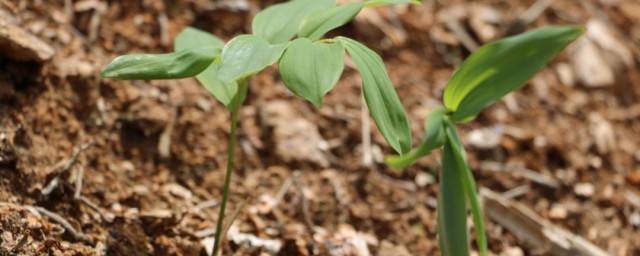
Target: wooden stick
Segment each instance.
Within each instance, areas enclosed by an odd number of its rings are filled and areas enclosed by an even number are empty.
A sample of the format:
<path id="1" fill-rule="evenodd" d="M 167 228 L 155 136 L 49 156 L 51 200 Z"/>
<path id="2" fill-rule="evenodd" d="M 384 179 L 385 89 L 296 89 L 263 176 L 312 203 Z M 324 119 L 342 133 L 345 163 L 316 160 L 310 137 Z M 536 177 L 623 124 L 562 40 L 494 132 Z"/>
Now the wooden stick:
<path id="1" fill-rule="evenodd" d="M 547 220 L 542 218 L 530 209 L 497 193 L 485 188 L 480 188 L 480 195 L 482 199 L 484 212 L 488 217 L 498 224 L 504 227 L 514 234 L 517 238 L 532 248 L 531 254 L 560 255 L 606 256 L 610 255 L 585 239 L 553 224 Z"/>

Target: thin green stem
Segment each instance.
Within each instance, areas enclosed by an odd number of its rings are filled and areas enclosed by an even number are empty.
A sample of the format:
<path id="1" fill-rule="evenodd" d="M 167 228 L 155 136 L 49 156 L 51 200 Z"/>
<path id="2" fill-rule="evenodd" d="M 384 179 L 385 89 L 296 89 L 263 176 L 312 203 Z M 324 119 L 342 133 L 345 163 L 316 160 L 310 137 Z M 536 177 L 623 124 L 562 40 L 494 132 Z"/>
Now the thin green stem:
<path id="1" fill-rule="evenodd" d="M 238 91 L 233 102 L 233 106 L 230 115 L 231 113 L 230 133 L 228 151 L 228 160 L 222 197 L 218 218 L 212 255 L 217 256 L 220 245 L 221 235 L 223 233 L 223 227 L 226 204 L 228 199 L 231 177 L 234 167 L 235 150 L 237 138 L 236 134 L 238 118 L 238 113 L 243 101 L 246 90 L 248 85 L 247 81 L 239 81 L 238 86 Z"/>

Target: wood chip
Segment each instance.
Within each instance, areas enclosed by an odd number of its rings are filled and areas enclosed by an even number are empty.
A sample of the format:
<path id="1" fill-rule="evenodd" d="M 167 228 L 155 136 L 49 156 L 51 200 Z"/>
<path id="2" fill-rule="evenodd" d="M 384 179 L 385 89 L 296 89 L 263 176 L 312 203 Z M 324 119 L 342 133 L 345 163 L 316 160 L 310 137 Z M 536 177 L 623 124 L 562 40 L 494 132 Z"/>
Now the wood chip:
<path id="1" fill-rule="evenodd" d="M 498 224 L 504 227 L 510 231 L 524 244 L 528 245 L 531 249 L 530 254 L 561 255 L 607 256 L 609 254 L 578 235 L 573 234 L 557 226 L 537 215 L 534 211 L 519 203 L 505 198 L 499 194 L 483 187 L 480 191 L 485 212 L 487 216 Z"/>
<path id="2" fill-rule="evenodd" d="M 10 23 L 2 16 L 0 16 L 0 55 L 19 61 L 35 61 L 42 62 L 51 59 L 55 53 L 54 49 L 38 38 L 29 33 L 18 26 Z"/>

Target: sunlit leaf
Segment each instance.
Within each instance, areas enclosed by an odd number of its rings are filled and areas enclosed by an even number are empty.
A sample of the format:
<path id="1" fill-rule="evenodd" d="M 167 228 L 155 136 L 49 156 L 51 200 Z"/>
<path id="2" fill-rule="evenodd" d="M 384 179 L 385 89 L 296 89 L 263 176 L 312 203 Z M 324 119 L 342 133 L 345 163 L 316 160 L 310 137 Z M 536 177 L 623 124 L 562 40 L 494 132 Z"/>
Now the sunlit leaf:
<path id="1" fill-rule="evenodd" d="M 465 193 L 471 209 L 478 248 L 481 256 L 487 255 L 487 241 L 483 213 L 480 204 L 478 200 L 476 184 L 472 173 L 468 165 L 463 145 L 453 123 L 447 120 L 445 126 L 447 142 L 449 144 L 454 157 L 456 169 L 460 174 L 460 176 Z"/>
<path id="2" fill-rule="evenodd" d="M 458 165 L 454 150 L 450 142 L 445 142 L 442 154 L 442 169 L 440 173 L 440 191 L 438 209 L 438 220 L 439 236 L 442 255 L 453 256 L 457 256 L 470 255 L 469 246 L 469 233 L 467 223 L 467 212 L 465 196 L 465 191 L 462 182 L 463 177 Z"/>
<path id="3" fill-rule="evenodd" d="M 343 71 L 344 66 L 345 50 L 341 44 L 337 43 L 330 44 L 318 43 L 314 43 L 305 38 L 300 38 L 293 41 L 289 46 L 283 55 L 279 63 L 279 69 L 283 80 L 288 89 L 297 95 L 310 101 L 319 107 L 322 103 L 323 96 L 333 88 L 338 81 Z"/>
<path id="4" fill-rule="evenodd" d="M 234 97 L 237 91 L 237 85 L 235 81 L 227 83 L 221 81 L 217 76 L 219 66 L 214 60 L 209 67 L 196 76 L 197 80 L 201 83 L 212 96 L 229 108 Z M 204 31 L 190 27 L 187 27 L 178 35 L 174 41 L 174 47 L 175 51 L 178 51 L 192 48 L 208 46 L 220 49 L 224 48 L 224 42 L 220 39 L 213 35 Z"/>
<path id="5" fill-rule="evenodd" d="M 218 70 L 218 76 L 221 81 L 229 83 L 256 73 L 271 65 L 277 61 L 281 56 L 288 43 L 272 45 L 264 39 L 258 36 L 252 35 L 241 35 L 232 40 L 223 48 L 220 62 L 220 66 Z"/>
<path id="6" fill-rule="evenodd" d="M 420 5 L 422 1 L 414 0 L 371 0 L 365 2 L 365 6 L 368 7 L 375 7 L 387 5 L 398 4 L 413 4 Z"/>
<path id="7" fill-rule="evenodd" d="M 508 93 L 521 87 L 559 52 L 567 45 L 583 33 L 584 29 L 576 26 L 563 26 L 561 27 L 548 27 L 536 29 L 520 35 L 498 40 L 481 47 L 464 62 L 449 82 L 444 91 L 444 102 L 446 107 L 454 112 L 452 120 L 456 122 L 466 121 L 471 119 L 487 106 L 499 99 Z"/>
<path id="8" fill-rule="evenodd" d="M 433 110 L 425 121 L 425 136 L 423 142 L 407 154 L 400 156 L 390 156 L 385 159 L 387 164 L 396 169 L 403 169 L 417 160 L 421 157 L 442 146 L 446 140 L 443 124 L 444 119 L 443 118 L 447 112 L 446 108 L 440 107 Z"/>
<path id="9" fill-rule="evenodd" d="M 218 71 L 219 65 L 214 62 L 205 70 L 201 73 L 196 76 L 198 80 L 206 89 L 212 96 L 229 108 L 231 107 L 231 104 L 236 94 L 238 89 L 238 85 L 235 81 L 231 82 L 225 82 L 221 81 L 218 77 Z"/>
<path id="10" fill-rule="evenodd" d="M 224 47 L 224 41 L 213 35 L 207 32 L 191 27 L 187 27 L 182 30 L 180 34 L 175 38 L 174 43 L 174 50 L 177 51 L 185 50 L 190 48 L 203 47 L 211 47 L 221 49 Z"/>
<path id="11" fill-rule="evenodd" d="M 336 5 L 336 0 L 295 0 L 271 6 L 262 11 L 255 16 L 252 23 L 252 28 L 253 34 L 261 37 L 273 44 L 283 43 L 289 41 L 297 32 L 301 22 L 307 15 L 317 11 L 328 9 Z"/>
<path id="12" fill-rule="evenodd" d="M 220 53 L 220 49 L 209 47 L 199 47 L 166 54 L 131 54 L 118 57 L 102 70 L 101 75 L 107 78 L 130 80 L 171 79 L 185 78 L 195 76 L 207 68 Z"/>
<path id="13" fill-rule="evenodd" d="M 308 38 L 311 40 L 316 40 L 320 38 L 329 31 L 345 24 L 351 20 L 361 11 L 364 6 L 364 2 L 354 3 L 346 4 L 310 14 L 303 20 L 298 33 L 300 37 Z"/>
<path id="14" fill-rule="evenodd" d="M 365 46 L 351 39 L 343 37 L 337 37 L 338 41 L 343 44 L 356 64 L 362 78 L 362 85 L 364 97 L 373 118 L 376 124 L 383 136 L 393 149 L 399 153 L 404 154 L 410 150 L 412 142 L 410 129 L 407 118 L 401 103 L 388 76 L 382 59 L 374 52 Z"/>

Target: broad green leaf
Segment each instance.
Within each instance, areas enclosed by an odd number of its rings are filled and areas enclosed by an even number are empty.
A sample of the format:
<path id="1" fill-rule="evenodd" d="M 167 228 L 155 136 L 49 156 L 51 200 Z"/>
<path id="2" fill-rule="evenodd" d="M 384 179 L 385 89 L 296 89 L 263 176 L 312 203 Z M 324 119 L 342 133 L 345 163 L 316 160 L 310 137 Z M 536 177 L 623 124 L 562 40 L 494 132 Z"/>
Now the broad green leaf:
<path id="1" fill-rule="evenodd" d="M 375 7 L 387 5 L 398 4 L 413 4 L 420 5 L 422 1 L 414 0 L 371 0 L 365 2 L 365 6 L 368 7 Z"/>
<path id="2" fill-rule="evenodd" d="M 310 101 L 318 107 L 321 107 L 323 96 L 331 90 L 337 83 L 343 71 L 344 66 L 345 50 L 341 44 L 337 43 L 330 44 L 318 43 L 314 43 L 308 39 L 304 38 L 300 38 L 293 41 L 289 46 L 283 55 L 279 63 L 279 67 L 280 73 L 285 84 L 293 93 Z"/>
<path id="3" fill-rule="evenodd" d="M 447 112 L 446 108 L 440 107 L 433 110 L 425 121 L 425 136 L 423 142 L 416 148 L 412 150 L 407 154 L 400 156 L 390 156 L 385 159 L 387 164 L 396 169 L 403 169 L 417 160 L 421 157 L 442 146 L 446 140 L 443 124 L 444 119 L 443 119 Z"/>
<path id="4" fill-rule="evenodd" d="M 229 109 L 232 107 L 232 102 L 236 94 L 238 89 L 238 85 L 235 81 L 231 82 L 225 82 L 221 81 L 218 77 L 218 71 L 219 65 L 214 62 L 204 71 L 196 76 L 199 82 L 206 88 L 209 93 L 222 103 Z"/>
<path id="5" fill-rule="evenodd" d="M 468 165 L 463 145 L 453 123 L 447 120 L 444 126 L 445 126 L 447 142 L 449 144 L 454 157 L 456 169 L 459 172 L 463 187 L 471 209 L 476 236 L 476 240 L 480 255 L 484 256 L 487 255 L 487 241 L 483 213 L 477 195 L 477 190 L 475 180 Z"/>
<path id="6" fill-rule="evenodd" d="M 447 141 L 444 145 L 442 153 L 442 169 L 440 173 L 440 191 L 438 209 L 438 220 L 439 236 L 442 254 L 448 256 L 464 256 L 469 255 L 469 236 L 467 222 L 467 212 L 465 196 L 465 191 L 462 182 L 463 177 L 458 165 L 454 150 L 451 143 Z"/>
<path id="7" fill-rule="evenodd" d="M 329 31 L 345 24 L 351 20 L 361 11 L 365 4 L 364 2 L 359 2 L 357 3 L 352 3 L 338 6 L 325 10 L 316 12 L 309 15 L 303 20 L 298 33 L 300 37 L 308 38 L 311 40 L 316 40 L 320 38 Z"/>
<path id="8" fill-rule="evenodd" d="M 237 92 L 237 85 L 235 81 L 227 83 L 221 81 L 217 76 L 219 66 L 216 62 L 212 62 L 210 66 L 202 72 L 196 76 L 197 80 L 201 83 L 212 96 L 229 108 L 234 97 Z M 174 41 L 174 49 L 177 51 L 193 48 L 207 46 L 214 47 L 220 49 L 224 48 L 224 42 L 220 39 L 213 35 L 204 31 L 196 29 L 191 27 L 187 27 L 178 35 Z"/>
<path id="9" fill-rule="evenodd" d="M 174 41 L 174 51 L 178 51 L 185 50 L 190 48 L 205 47 L 211 47 L 221 49 L 223 48 L 225 44 L 222 40 L 210 33 L 191 27 L 187 27 L 180 32 Z"/>
<path id="10" fill-rule="evenodd" d="M 195 76 L 207 68 L 220 53 L 220 49 L 209 47 L 199 47 L 166 54 L 136 54 L 124 55 L 116 58 L 106 67 L 102 70 L 101 75 L 106 78 L 129 80 L 173 79 L 183 78 Z"/>
<path id="11" fill-rule="evenodd" d="M 521 87 L 559 52 L 567 45 L 583 33 L 584 29 L 576 26 L 562 26 L 560 27 L 548 27 L 536 29 L 526 33 L 492 42 L 480 48 L 465 61 L 449 82 L 444 91 L 444 103 L 449 110 L 454 111 L 453 122 L 469 121 L 487 106 L 496 101 L 508 93 Z"/>
<path id="12" fill-rule="evenodd" d="M 362 78 L 362 87 L 365 100 L 370 110 L 370 112 L 377 126 L 386 140 L 398 153 L 403 154 L 407 153 L 411 148 L 412 141 L 410 129 L 407 118 L 401 103 L 388 76 L 382 59 L 373 51 L 358 42 L 348 38 L 338 36 L 337 40 L 343 44 L 356 64 Z"/>
<path id="13" fill-rule="evenodd" d="M 308 15 L 314 12 L 328 9 L 336 5 L 336 0 L 295 0 L 274 5 L 258 13 L 254 18 L 252 22 L 252 28 L 253 34 L 261 37 L 273 44 L 278 44 L 288 42 L 297 32 L 301 22 Z"/>
<path id="14" fill-rule="evenodd" d="M 221 81 L 228 83 L 238 80 L 258 72 L 271 65 L 277 61 L 281 56 L 288 43 L 273 45 L 261 37 L 253 35 L 241 35 L 232 40 L 223 48 L 218 71 L 218 76 Z"/>

